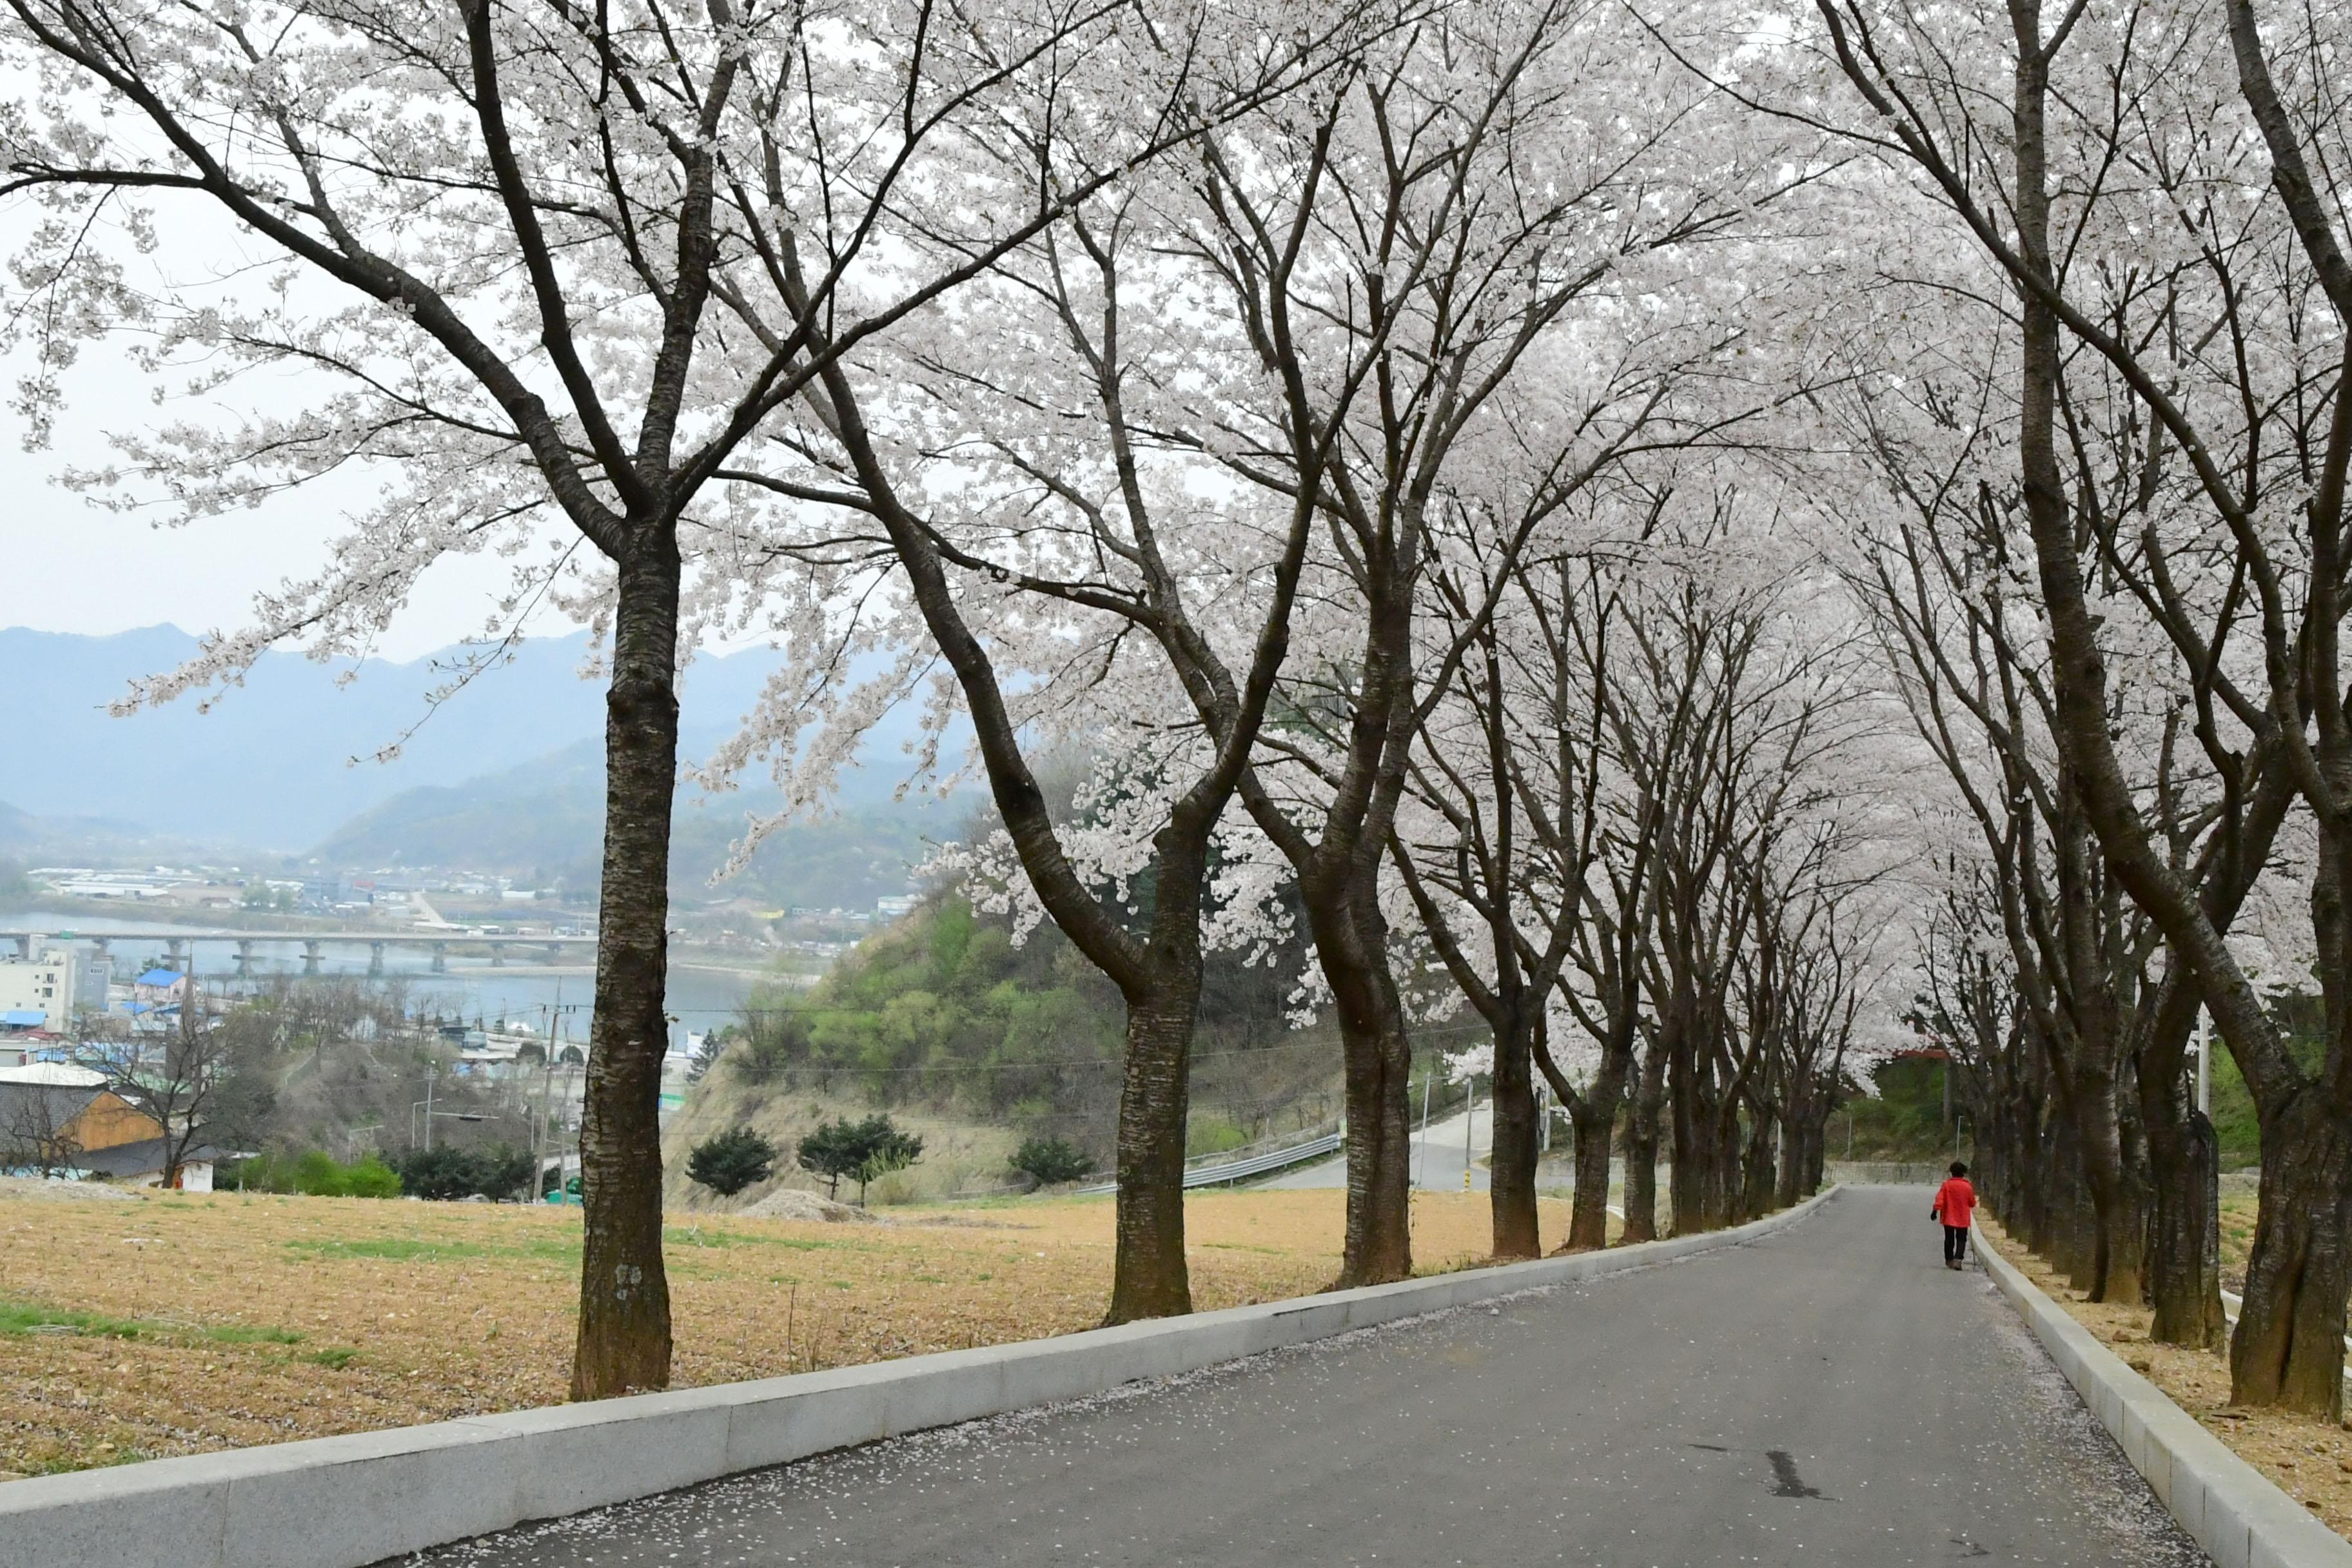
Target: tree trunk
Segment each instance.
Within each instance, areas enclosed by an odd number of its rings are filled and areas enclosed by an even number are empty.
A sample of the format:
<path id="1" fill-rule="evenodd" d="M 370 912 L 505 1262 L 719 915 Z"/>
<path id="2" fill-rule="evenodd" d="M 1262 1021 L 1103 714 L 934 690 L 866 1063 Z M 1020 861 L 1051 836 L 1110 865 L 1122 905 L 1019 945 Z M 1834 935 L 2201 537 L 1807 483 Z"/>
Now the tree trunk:
<path id="1" fill-rule="evenodd" d="M 1642 1080 L 1628 1121 L 1624 1142 L 1625 1176 L 1623 1243 L 1630 1244 L 1656 1239 L 1656 1165 L 1661 1136 L 1661 1119 L 1664 1096 L 1663 1044 L 1654 1042 L 1644 1058 Z"/>
<path id="2" fill-rule="evenodd" d="M 1348 1194 L 1343 1267 L 1336 1287 L 1343 1289 L 1407 1279 L 1412 1271 L 1410 1243 L 1411 1119 L 1409 1110 L 1411 1057 L 1400 1010 L 1393 1026 L 1366 1037 L 1345 1038 Z"/>
<path id="3" fill-rule="evenodd" d="M 2089 1292 L 2091 1301 L 2137 1304 L 2142 1299 L 2142 1246 L 2145 1226 L 2126 1163 L 2114 1076 L 2102 1064 L 2076 1063 L 2078 1132 L 2084 1183 L 2093 1213 Z"/>
<path id="4" fill-rule="evenodd" d="M 2259 1210 L 2240 1322 L 2230 1345 L 2233 1404 L 2281 1405 L 2323 1415 L 2332 1423 L 2343 1419 L 2344 1338 L 2352 1268 L 2345 1242 L 2352 1224 L 2352 1128 L 2328 1114 L 2322 1090 L 2307 1088 L 2263 1117 Z"/>
<path id="5" fill-rule="evenodd" d="M 2155 1317 L 2148 1331 L 2151 1342 L 2206 1349 L 2221 1349 L 2226 1333 L 2216 1256 L 2208 1251 L 2208 1237 L 2218 1234 L 2218 1215 L 2208 1195 L 2215 1191 L 2218 1173 L 2218 1141 L 2210 1123 L 2200 1112 L 2181 1113 L 2177 1086 L 2167 1086 L 2159 1096 L 2144 1086 L 2152 1182 L 2151 1244 L 2147 1285 Z"/>
<path id="6" fill-rule="evenodd" d="M 1207 842 L 1215 815 L 1207 803 L 1195 799 L 1181 803 L 1154 838 L 1156 869 L 1150 942 L 1141 970 L 1123 986 L 1127 1025 L 1117 1149 L 1116 1247 L 1113 1289 L 1104 1322 L 1114 1324 L 1192 1311 L 1185 1239 L 1183 1178 L 1189 1103 L 1190 1053 L 1197 1025 L 1203 974 L 1200 931 L 1202 895 L 1207 871 Z"/>
<path id="7" fill-rule="evenodd" d="M 583 1234 L 580 1309 L 570 1397 L 584 1401 L 666 1387 L 670 1375 L 671 1319 L 662 1249 L 661 1158 L 658 1111 L 660 1069 L 667 1045 L 666 993 L 670 825 L 677 769 L 676 632 L 681 572 L 674 541 L 665 532 L 636 559 L 620 562 L 607 710 L 605 815 L 594 1004 L 581 1134 Z"/>
<path id="8" fill-rule="evenodd" d="M 1772 1212 L 1780 1184 L 1774 1157 L 1779 1131 L 1779 1120 L 1767 1110 L 1753 1112 L 1745 1151 L 1740 1220 L 1753 1219 Z"/>
<path id="9" fill-rule="evenodd" d="M 1490 1201 L 1493 1256 L 1498 1259 L 1528 1258 L 1541 1256 L 1536 1185 L 1539 1132 L 1528 1023 L 1514 1019 L 1509 1026 L 1497 1034 L 1492 1086 L 1493 1142 L 1490 1175 Z"/>
<path id="10" fill-rule="evenodd" d="M 1117 1145 L 1116 1250 L 1113 1290 L 1104 1322 L 1113 1324 L 1191 1312 L 1188 1264 L 1184 1247 L 1183 1181 L 1189 1097 L 1189 1058 L 1202 982 L 1197 950 L 1187 976 L 1181 962 L 1170 966 L 1154 995 L 1129 1001 Z"/>
<path id="11" fill-rule="evenodd" d="M 1574 1131 L 1574 1183 L 1570 1232 L 1565 1247 L 1570 1251 L 1599 1249 L 1606 1246 L 1607 1207 L 1613 1129 L 1623 1100 L 1621 1083 L 1616 1092 L 1603 1099 L 1597 1085 L 1594 1093 L 1570 1103 L 1570 1114 Z"/>
<path id="12" fill-rule="evenodd" d="M 1686 1235 L 1706 1229 L 1706 1195 L 1714 1163 L 1704 1135 L 1712 1123 L 1698 1102 L 1697 1075 L 1694 1047 L 1686 1029 L 1669 1028 L 1667 1067 L 1673 1139 L 1673 1161 L 1668 1178 L 1673 1234 Z"/>
<path id="13" fill-rule="evenodd" d="M 2051 1231 L 2049 1194 L 2050 1131 L 2030 1085 L 2021 1085 L 2018 1091 L 2018 1229 L 2029 1248 L 2045 1256 Z"/>
<path id="14" fill-rule="evenodd" d="M 2082 1200 L 2079 1162 L 2075 1155 L 2070 1121 L 2062 1113 L 2053 1113 L 2050 1119 L 2044 1181 L 2046 1231 L 2042 1245 L 2035 1248 L 2078 1288 L 2087 1288 L 2090 1262 L 2086 1234 L 2079 1225 L 2085 1207 Z"/>
<path id="15" fill-rule="evenodd" d="M 1711 1108 L 1710 1151 L 1714 1161 L 1707 1194 L 1708 1228 L 1720 1228 L 1740 1222 L 1745 1198 L 1745 1161 L 1738 1100 L 1735 1097 L 1717 1089 L 1719 1097 Z"/>
<path id="16" fill-rule="evenodd" d="M 1332 992 L 1342 1046 L 1346 1106 L 1347 1205 L 1344 1255 L 1338 1289 L 1383 1283 L 1410 1277 L 1411 1049 L 1401 997 L 1388 965 L 1386 929 L 1364 877 L 1339 899 L 1327 896 L 1313 878 L 1301 879 L 1301 891 L 1320 965 Z"/>

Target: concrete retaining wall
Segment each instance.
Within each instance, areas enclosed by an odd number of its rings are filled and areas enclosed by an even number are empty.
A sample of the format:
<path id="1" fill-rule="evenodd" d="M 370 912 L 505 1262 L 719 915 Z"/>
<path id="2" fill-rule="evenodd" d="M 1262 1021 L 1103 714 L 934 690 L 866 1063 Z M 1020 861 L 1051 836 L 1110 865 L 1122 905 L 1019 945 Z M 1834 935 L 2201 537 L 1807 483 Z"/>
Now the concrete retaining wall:
<path id="1" fill-rule="evenodd" d="M 1792 1223 L 1834 1195 L 1834 1189 L 1796 1208 L 1731 1230 L 1014 1343 L 783 1377 L 174 1458 L 0 1484 L 0 1564 L 44 1568 L 354 1568 L 536 1519 L 558 1517 L 881 1438 L 1102 1392 L 1128 1382 L 1182 1373 L 1244 1356 L 1526 1289 L 1595 1279 L 1752 1240 Z"/>
<path id="2" fill-rule="evenodd" d="M 1979 1245 L 1977 1255 L 2094 1414 L 2111 1433 L 2156 1494 L 2221 1568 L 2352 1568 L 2352 1544 L 2318 1521 L 2130 1367 L 1991 1247 Z"/>

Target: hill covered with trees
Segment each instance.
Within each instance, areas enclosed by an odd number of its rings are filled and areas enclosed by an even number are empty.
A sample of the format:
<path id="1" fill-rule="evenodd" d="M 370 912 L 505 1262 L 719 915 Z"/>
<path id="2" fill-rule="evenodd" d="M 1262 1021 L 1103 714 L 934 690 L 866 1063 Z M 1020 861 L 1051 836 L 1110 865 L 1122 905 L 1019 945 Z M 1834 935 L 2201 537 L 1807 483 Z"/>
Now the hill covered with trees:
<path id="1" fill-rule="evenodd" d="M 740 1024 L 727 1031 L 698 1099 L 718 1096 L 741 1104 L 749 1120 L 763 1101 L 803 1095 L 919 1110 L 1021 1132 L 1065 1137 L 1107 1165 L 1116 1126 L 1124 1021 L 1118 994 L 1055 927 L 1045 924 L 1017 942 L 1008 919 L 976 911 L 961 895 L 939 891 L 889 929 L 863 942 L 810 992 L 776 983 L 756 988 Z M 1339 1114 L 1337 1042 L 1326 1028 L 1292 1028 L 1285 1008 L 1298 955 L 1287 952 L 1254 965 L 1226 954 L 1211 959 L 1195 1053 L 1189 1147 L 1201 1153 L 1328 1122 Z"/>

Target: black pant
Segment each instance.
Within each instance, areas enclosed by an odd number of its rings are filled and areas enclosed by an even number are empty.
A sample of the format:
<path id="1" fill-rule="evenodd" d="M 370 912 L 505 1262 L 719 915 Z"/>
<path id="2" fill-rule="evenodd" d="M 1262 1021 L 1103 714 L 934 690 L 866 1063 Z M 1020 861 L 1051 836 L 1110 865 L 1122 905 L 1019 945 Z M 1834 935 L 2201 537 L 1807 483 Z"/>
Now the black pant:
<path id="1" fill-rule="evenodd" d="M 1969 1233 L 1969 1227 L 1946 1225 L 1943 1228 L 1944 1234 L 1944 1258 L 1948 1264 L 1964 1259 Z"/>

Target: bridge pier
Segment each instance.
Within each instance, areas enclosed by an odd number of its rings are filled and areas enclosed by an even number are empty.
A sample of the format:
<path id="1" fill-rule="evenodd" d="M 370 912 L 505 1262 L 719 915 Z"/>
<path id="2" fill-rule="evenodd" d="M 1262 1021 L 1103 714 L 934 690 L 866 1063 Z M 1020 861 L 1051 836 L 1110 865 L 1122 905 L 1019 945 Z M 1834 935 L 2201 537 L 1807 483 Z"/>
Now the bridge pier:
<path id="1" fill-rule="evenodd" d="M 174 936 L 164 938 L 167 952 L 173 967 L 187 973 L 186 954 L 188 944 L 187 939 Z"/>
<path id="2" fill-rule="evenodd" d="M 548 962 L 551 965 L 562 963 L 562 948 L 561 943 L 548 942 L 545 948 Z"/>
<path id="3" fill-rule="evenodd" d="M 447 942 L 436 942 L 432 945 L 432 952 L 430 967 L 432 973 L 439 973 L 446 971 Z"/>
<path id="4" fill-rule="evenodd" d="M 385 943 L 381 941 L 370 942 L 370 961 L 368 973 L 371 977 L 379 977 L 383 973 Z"/>
<path id="5" fill-rule="evenodd" d="M 19 960 L 29 962 L 32 955 L 32 933 L 16 933 L 13 939 L 16 949 L 16 955 Z"/>
<path id="6" fill-rule="evenodd" d="M 489 944 L 492 955 L 491 963 L 493 967 L 502 967 L 505 963 L 504 952 L 506 943 L 494 942 Z"/>
<path id="7" fill-rule="evenodd" d="M 316 940 L 304 940 L 303 944 L 303 974 L 315 976 L 320 973 L 320 952 L 321 943 Z"/>
<path id="8" fill-rule="evenodd" d="M 248 939 L 239 939 L 236 943 L 236 973 L 238 978 L 249 978 L 251 971 L 252 941 Z"/>

